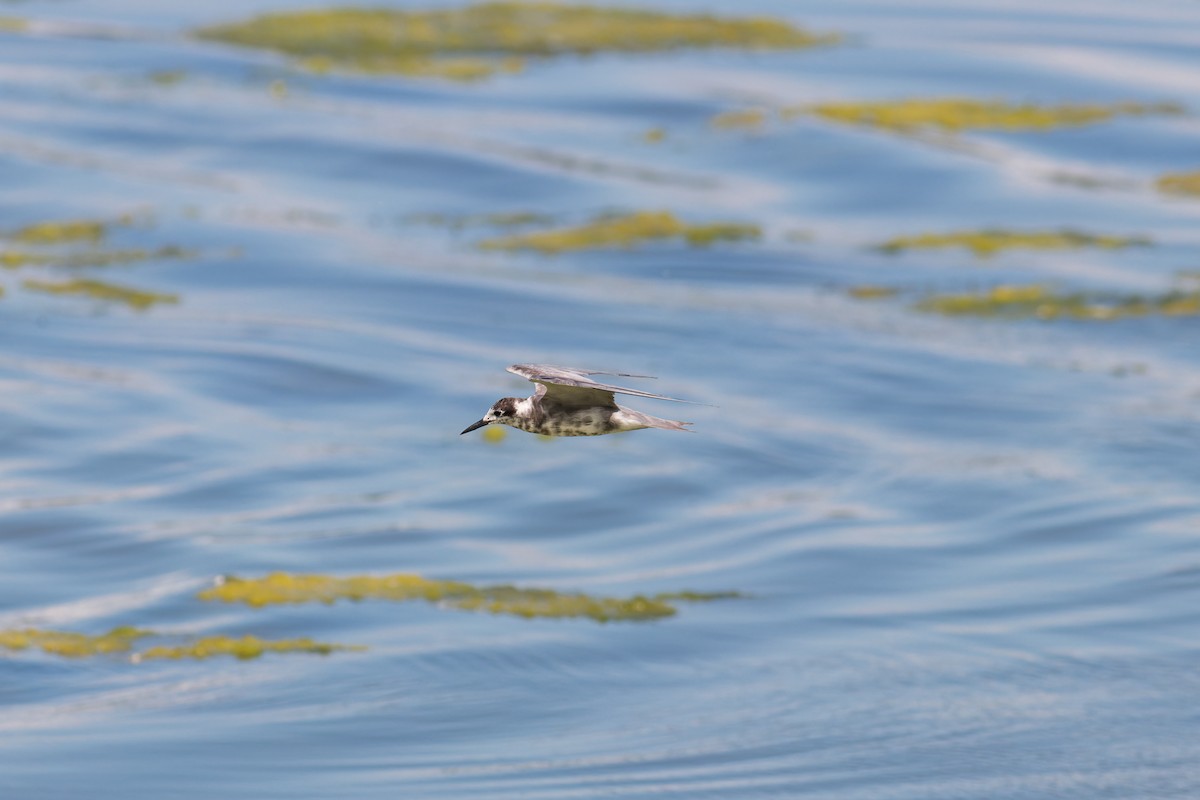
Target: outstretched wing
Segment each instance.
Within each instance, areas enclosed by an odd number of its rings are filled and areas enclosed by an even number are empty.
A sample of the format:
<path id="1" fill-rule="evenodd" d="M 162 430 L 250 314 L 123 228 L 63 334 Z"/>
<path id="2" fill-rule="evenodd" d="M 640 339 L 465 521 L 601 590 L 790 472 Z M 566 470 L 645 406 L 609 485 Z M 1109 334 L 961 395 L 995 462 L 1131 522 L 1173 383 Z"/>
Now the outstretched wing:
<path id="1" fill-rule="evenodd" d="M 538 394 L 565 405 L 574 406 L 585 406 L 589 405 L 608 406 L 614 404 L 613 395 L 620 394 L 688 403 L 692 402 L 651 393 L 597 382 L 587 376 L 598 374 L 612 375 L 622 377 L 653 378 L 649 376 L 576 369 L 550 365 L 518 364 L 508 367 L 508 371 L 521 376 L 539 385 Z"/>

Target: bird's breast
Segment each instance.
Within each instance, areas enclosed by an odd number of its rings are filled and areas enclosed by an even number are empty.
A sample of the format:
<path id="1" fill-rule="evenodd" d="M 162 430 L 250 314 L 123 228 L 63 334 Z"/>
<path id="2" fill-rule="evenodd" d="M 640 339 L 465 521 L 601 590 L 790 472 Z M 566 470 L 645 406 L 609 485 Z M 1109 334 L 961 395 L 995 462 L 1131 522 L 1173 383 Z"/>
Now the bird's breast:
<path id="1" fill-rule="evenodd" d="M 524 430 L 545 436 L 583 436 L 600 435 L 614 432 L 620 429 L 612 422 L 612 409 L 601 408 L 567 409 L 543 409 L 544 413 L 526 420 L 521 420 L 522 424 L 518 426 Z"/>

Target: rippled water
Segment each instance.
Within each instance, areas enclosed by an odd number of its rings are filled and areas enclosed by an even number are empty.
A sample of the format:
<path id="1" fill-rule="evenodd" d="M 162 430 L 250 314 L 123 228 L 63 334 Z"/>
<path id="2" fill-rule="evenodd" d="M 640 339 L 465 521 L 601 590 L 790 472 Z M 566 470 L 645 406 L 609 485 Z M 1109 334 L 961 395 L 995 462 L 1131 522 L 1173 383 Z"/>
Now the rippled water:
<path id="1" fill-rule="evenodd" d="M 716 112 L 828 100 L 958 95 L 1050 102 L 1172 101 L 1200 110 L 1200 7 L 1191 2 L 654 2 L 655 8 L 769 13 L 852 36 L 847 45 L 812 52 L 567 58 L 478 85 L 296 73 L 275 56 L 183 39 L 184 29 L 292 2 L 28 1 L 3 10 L 35 21 L 26 34 L 0 34 L 0 229 L 48 219 L 136 217 L 112 233 L 113 247 L 183 247 L 190 256 L 90 269 L 88 275 L 180 298 L 148 309 L 21 289 L 25 278 L 66 275 L 52 268 L 5 271 L 0 359 L 0 625 L 98 633 L 126 624 L 176 635 L 231 633 L 366 645 L 366 651 L 137 663 L 115 656 L 70 660 L 32 651 L 0 652 L 0 794 L 7 798 L 454 797 L 1186 798 L 1200 796 L 1200 541 L 1200 319 L 1154 317 L 1102 323 L 950 319 L 920 315 L 905 300 L 856 301 L 844 290 L 859 283 L 954 291 L 1011 281 L 1154 293 L 1200 262 L 1200 202 L 1161 197 L 1149 185 L 1159 173 L 1200 167 L 1197 116 L 1131 118 L 1051 133 L 967 134 L 957 147 L 802 118 L 754 132 L 711 128 Z M 278 571 L 343 575 L 395 573 L 615 596 L 680 591 L 740 591 L 742 598 L 682 606 L 676 616 L 647 624 L 531 619 L 376 601 L 255 608 L 196 600 L 220 575 Z M 514 431 L 498 444 L 457 434 L 495 399 L 528 386 L 502 368 L 518 360 L 605 367 L 662 376 L 650 388 L 717 407 L 631 406 L 695 421 L 696 431 L 545 441 Z M 446 228 L 428 216 L 530 211 L 575 221 L 612 209 L 670 209 L 683 218 L 761 223 L 765 240 L 694 249 L 679 244 L 551 257 L 478 251 L 486 227 Z M 1012 252 L 979 262 L 963 250 L 884 256 L 869 247 L 893 235 L 976 227 L 1061 227 L 1153 237 L 1156 246 L 1116 251 Z"/>

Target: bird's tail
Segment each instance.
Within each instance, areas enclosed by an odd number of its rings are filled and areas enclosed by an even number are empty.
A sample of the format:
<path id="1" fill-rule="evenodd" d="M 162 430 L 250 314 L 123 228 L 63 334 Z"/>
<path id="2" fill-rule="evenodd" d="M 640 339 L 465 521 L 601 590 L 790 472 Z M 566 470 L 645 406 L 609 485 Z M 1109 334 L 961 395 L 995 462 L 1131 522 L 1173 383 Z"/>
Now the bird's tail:
<path id="1" fill-rule="evenodd" d="M 621 409 L 629 419 L 645 427 L 690 432 L 686 426 L 691 425 L 691 422 L 686 422 L 659 418 L 639 411 L 623 408 Z"/>

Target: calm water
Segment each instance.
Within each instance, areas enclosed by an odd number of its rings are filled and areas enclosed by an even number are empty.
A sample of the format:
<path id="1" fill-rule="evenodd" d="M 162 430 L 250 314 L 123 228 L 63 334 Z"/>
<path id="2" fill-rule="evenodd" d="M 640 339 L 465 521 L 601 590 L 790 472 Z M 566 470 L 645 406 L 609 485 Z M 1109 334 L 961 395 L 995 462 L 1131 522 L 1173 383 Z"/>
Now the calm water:
<path id="1" fill-rule="evenodd" d="M 1200 795 L 1200 319 L 1152 318 L 1106 324 L 961 321 L 918 315 L 905 300 L 855 301 L 844 290 L 861 282 L 954 292 L 1010 280 L 1114 291 L 1163 291 L 1178 270 L 1200 268 L 1200 203 L 1162 199 L 1148 185 L 1160 172 L 1200 168 L 1200 124 L 1194 116 L 1131 119 L 1044 134 L 972 135 L 957 149 L 800 118 L 753 133 L 711 129 L 715 112 L 838 99 L 957 95 L 1052 102 L 1172 101 L 1200 110 L 1200 6 L 1190 2 L 848 2 L 660 0 L 654 8 L 770 13 L 854 36 L 848 46 L 816 52 L 565 59 L 479 85 L 297 74 L 274 56 L 184 40 L 179 31 L 295 1 L 30 0 L 3 9 L 36 21 L 28 35 L 0 35 L 0 229 L 45 219 L 138 217 L 112 233 L 111 247 L 184 247 L 194 257 L 89 269 L 86 275 L 181 298 L 148 310 L 21 289 L 22 280 L 79 276 L 50 268 L 0 272 L 0 628 L 32 626 L 95 633 L 130 624 L 170 634 L 247 633 L 367 645 L 365 652 L 133 664 L 120 657 L 67 660 L 29 651 L 0 654 L 0 795 L 6 798 L 332 798 L 1194 798 Z M 655 624 L 527 619 L 383 602 L 255 609 L 198 602 L 194 594 L 222 575 L 273 572 L 400 573 L 619 596 L 677 590 L 743 592 L 745 598 L 690 606 Z M 526 388 L 502 367 L 522 359 L 659 374 L 650 388 L 719 407 L 631 406 L 695 421 L 696 431 L 545 441 L 515 431 L 496 445 L 457 433 L 497 398 Z M 479 252 L 489 228 L 446 229 L 421 216 L 533 211 L 573 222 L 612 209 L 670 209 L 686 219 L 759 222 L 765 240 L 698 250 L 679 245 L 546 257 Z M 1005 254 L 984 262 L 954 251 L 883 257 L 869 246 L 893 235 L 987 226 L 1071 228 L 1154 237 L 1151 249 Z"/>

